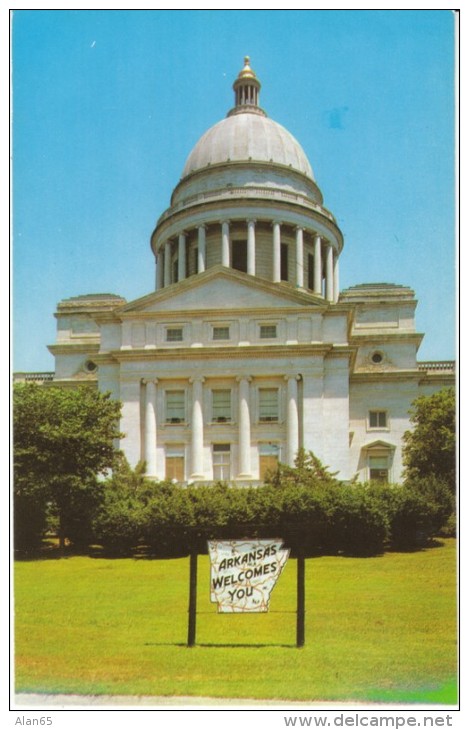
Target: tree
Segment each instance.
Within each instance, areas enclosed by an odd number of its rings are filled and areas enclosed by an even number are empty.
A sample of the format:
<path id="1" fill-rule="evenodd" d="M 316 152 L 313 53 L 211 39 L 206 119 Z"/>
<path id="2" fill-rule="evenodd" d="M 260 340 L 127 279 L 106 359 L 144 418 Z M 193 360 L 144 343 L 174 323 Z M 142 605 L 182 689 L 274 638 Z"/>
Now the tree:
<path id="1" fill-rule="evenodd" d="M 102 394 L 85 386 L 74 390 L 57 387 L 45 387 L 32 384 L 15 384 L 13 396 L 15 534 L 27 540 L 28 531 L 36 536 L 47 510 L 57 516 L 61 547 L 72 532 L 76 535 L 89 519 L 99 497 L 100 488 L 97 479 L 112 466 L 116 451 L 113 440 L 120 437 L 118 423 L 121 407 L 119 402 L 112 400 L 109 394 Z M 34 506 L 35 520 L 32 525 L 28 518 L 28 505 Z"/>
<path id="2" fill-rule="evenodd" d="M 432 476 L 445 482 L 453 490 L 455 486 L 456 474 L 455 408 L 455 388 L 445 388 L 430 396 L 420 396 L 413 402 L 410 414 L 410 420 L 414 425 L 413 429 L 405 432 L 404 439 L 403 459 L 405 468 L 405 476 L 407 480 Z"/>
<path id="3" fill-rule="evenodd" d="M 116 456 L 111 475 L 104 483 L 103 498 L 93 516 L 92 524 L 93 542 L 102 545 L 109 554 L 127 554 L 138 545 L 142 535 L 143 513 L 145 505 L 152 493 L 153 483 L 145 480 L 145 462 L 140 461 L 133 470 L 123 453 L 119 452 Z"/>
<path id="4" fill-rule="evenodd" d="M 312 451 L 306 452 L 304 448 L 300 448 L 295 459 L 295 466 L 291 467 L 280 462 L 276 469 L 267 473 L 264 480 L 265 484 L 277 487 L 284 487 L 288 485 L 317 486 L 337 486 L 340 482 L 335 478 L 338 472 L 330 473 L 328 466 L 324 466 L 318 457 Z"/>

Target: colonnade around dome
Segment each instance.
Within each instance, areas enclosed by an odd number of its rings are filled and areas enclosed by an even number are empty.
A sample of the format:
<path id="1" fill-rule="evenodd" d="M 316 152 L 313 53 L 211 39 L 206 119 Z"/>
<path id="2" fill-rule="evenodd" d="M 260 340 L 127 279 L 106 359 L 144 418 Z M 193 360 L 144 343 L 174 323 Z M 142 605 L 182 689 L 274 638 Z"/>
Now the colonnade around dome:
<path id="1" fill-rule="evenodd" d="M 339 254 L 332 244 L 313 230 L 308 230 L 300 226 L 286 225 L 277 220 L 263 221 L 250 219 L 236 222 L 224 221 L 183 230 L 177 236 L 167 240 L 159 249 L 156 261 L 156 290 L 160 290 L 214 266 L 221 265 L 277 283 L 286 282 L 298 288 L 311 291 L 330 302 L 337 302 L 339 294 Z"/>

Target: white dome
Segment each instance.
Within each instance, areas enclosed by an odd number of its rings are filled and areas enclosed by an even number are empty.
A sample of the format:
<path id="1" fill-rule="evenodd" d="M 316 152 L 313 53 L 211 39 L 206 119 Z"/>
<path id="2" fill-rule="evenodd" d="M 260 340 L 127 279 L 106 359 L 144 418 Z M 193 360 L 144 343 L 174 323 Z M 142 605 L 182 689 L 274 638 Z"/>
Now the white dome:
<path id="1" fill-rule="evenodd" d="M 203 169 L 209 166 L 229 162 L 247 161 L 272 163 L 289 167 L 314 180 L 312 168 L 302 148 L 295 138 L 281 125 L 263 115 L 252 113 L 242 113 L 227 117 L 209 129 L 199 140 L 190 154 L 183 169 L 182 178 L 195 171 Z"/>

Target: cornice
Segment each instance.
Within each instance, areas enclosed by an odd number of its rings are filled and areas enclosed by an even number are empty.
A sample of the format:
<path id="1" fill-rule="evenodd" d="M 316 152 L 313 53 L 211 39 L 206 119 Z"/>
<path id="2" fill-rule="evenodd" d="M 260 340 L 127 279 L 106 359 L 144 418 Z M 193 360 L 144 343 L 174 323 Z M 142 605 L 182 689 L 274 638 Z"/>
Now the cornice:
<path id="1" fill-rule="evenodd" d="M 433 373 L 429 372 L 424 375 L 423 376 L 421 370 L 420 373 L 421 377 L 419 381 L 419 385 L 429 385 L 433 384 L 446 385 L 451 386 L 455 384 L 456 380 L 456 373 Z"/>
<path id="2" fill-rule="evenodd" d="M 417 370 L 405 369 L 407 370 L 394 370 L 375 372 L 356 372 L 350 374 L 350 383 L 384 382 L 404 381 L 414 381 L 418 382 L 421 378 L 421 373 Z"/>
<path id="3" fill-rule="evenodd" d="M 100 346 L 99 341 L 92 343 L 82 343 L 84 342 L 76 343 L 72 342 L 51 344 L 47 346 L 49 351 L 54 355 L 65 354 L 91 354 L 98 353 Z"/>
<path id="4" fill-rule="evenodd" d="M 171 360 L 184 361 L 188 360 L 239 359 L 253 358 L 268 359 L 277 359 L 281 357 L 291 358 L 320 356 L 324 357 L 339 356 L 348 356 L 351 351 L 346 346 L 340 347 L 322 343 L 316 344 L 286 345 L 251 345 L 220 348 L 216 347 L 184 348 L 166 349 L 162 348 L 122 350 L 113 350 L 106 353 L 100 353 L 98 360 L 105 357 L 107 362 L 109 357 L 118 362 L 160 360 L 158 361 Z"/>
<path id="5" fill-rule="evenodd" d="M 159 220 L 151 236 L 151 247 L 154 253 L 157 251 L 156 240 L 172 237 L 176 233 L 170 229 L 175 226 L 179 229 L 188 228 L 205 223 L 212 223 L 226 215 L 235 221 L 237 209 L 256 208 L 255 217 L 259 220 L 270 217 L 269 211 L 273 211 L 272 217 L 278 217 L 282 210 L 284 218 L 286 213 L 290 212 L 293 217 L 297 217 L 299 208 L 310 222 L 311 228 L 315 228 L 314 224 L 321 225 L 325 230 L 338 243 L 339 253 L 343 248 L 343 236 L 332 214 L 320 205 L 314 204 L 301 196 L 293 194 L 288 198 L 286 193 L 282 196 L 267 188 L 265 196 L 258 196 L 240 191 L 238 195 L 232 194 L 222 197 L 215 197 L 211 200 L 197 200 L 183 208 L 175 210 L 169 209 Z M 203 215 L 203 220 L 191 222 L 201 211 Z M 295 221 L 286 219 L 284 225 L 294 225 L 299 223 Z M 247 216 L 243 212 L 238 219 L 242 219 Z M 223 213 L 219 212 L 223 208 Z"/>
<path id="6" fill-rule="evenodd" d="M 276 318 L 277 317 L 294 315 L 317 314 L 332 316 L 338 316 L 346 313 L 342 310 L 328 309 L 327 307 L 310 305 L 311 309 L 295 307 L 263 308 L 228 309 L 218 310 L 214 309 L 180 310 L 171 311 L 167 310 L 150 312 L 141 311 L 125 312 L 121 313 L 117 321 L 154 320 L 180 320 L 188 318 L 192 320 L 202 318 L 218 319 L 222 320 L 237 319 L 251 316 Z"/>
<path id="7" fill-rule="evenodd" d="M 97 390 L 98 386 L 98 382 L 97 379 L 91 380 L 80 380 L 69 378 L 64 378 L 62 379 L 55 379 L 52 381 L 45 382 L 41 387 L 52 387 L 71 388 L 75 389 L 83 386 Z"/>
<path id="8" fill-rule="evenodd" d="M 404 332 L 400 331 L 396 328 L 397 331 L 393 332 L 380 332 L 359 334 L 355 333 L 349 335 L 350 343 L 358 346 L 363 345 L 364 342 L 368 342 L 371 344 L 401 341 L 411 342 L 416 344 L 419 346 L 424 337 L 425 334 L 413 332 Z"/>

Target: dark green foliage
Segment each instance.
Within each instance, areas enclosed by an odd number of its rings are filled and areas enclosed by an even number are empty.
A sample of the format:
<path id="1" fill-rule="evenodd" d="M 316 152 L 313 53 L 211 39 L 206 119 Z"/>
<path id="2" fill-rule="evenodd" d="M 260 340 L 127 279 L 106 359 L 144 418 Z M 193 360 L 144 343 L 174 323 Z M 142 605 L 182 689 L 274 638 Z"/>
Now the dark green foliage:
<path id="1" fill-rule="evenodd" d="M 49 512 L 57 517 L 61 544 L 68 538 L 87 543 L 90 536 L 89 527 L 100 497 L 100 490 L 95 479 L 111 467 L 115 455 L 114 440 L 120 435 L 117 428 L 121 405 L 108 396 L 87 387 L 72 390 L 55 387 L 45 387 L 32 384 L 16 384 L 13 391 L 15 533 L 20 541 L 29 533 L 32 543 L 40 538 L 44 526 L 39 515 Z M 27 504 L 35 507 L 28 510 Z"/>
<path id="2" fill-rule="evenodd" d="M 145 465 L 142 461 L 135 469 L 131 468 L 123 455 L 118 453 L 114 463 L 112 476 L 103 484 L 103 499 L 95 513 L 92 523 L 93 541 L 103 546 L 108 553 L 115 555 L 129 553 L 131 549 L 137 545 L 141 537 L 143 525 L 143 513 L 147 489 L 144 477 Z"/>
<path id="3" fill-rule="evenodd" d="M 104 502 L 95 521 L 96 539 L 109 550 L 127 552 L 139 543 L 157 555 L 185 555 L 194 550 L 205 552 L 207 540 L 215 538 L 281 537 L 295 553 L 372 555 L 382 552 L 387 546 L 409 548 L 422 543 L 439 530 L 451 512 L 452 500 L 446 487 L 436 480 L 416 481 L 407 485 L 359 484 L 344 484 L 335 479 L 313 454 L 300 453 L 297 468 L 279 465 L 278 471 L 270 475 L 265 485 L 251 488 L 231 486 L 223 483 L 185 487 L 167 482 L 157 483 L 145 480 L 142 471 L 134 473 L 127 464 L 115 471 L 107 487 Z"/>
<path id="4" fill-rule="evenodd" d="M 445 482 L 454 491 L 456 482 L 456 438 L 455 417 L 456 413 L 455 388 L 445 388 L 430 396 L 421 396 L 414 401 L 410 415 L 410 419 L 413 424 L 413 429 L 405 432 L 404 437 L 403 459 L 405 467 L 405 475 L 407 480 L 432 477 Z"/>
<path id="5" fill-rule="evenodd" d="M 294 468 L 281 464 L 260 487 L 238 487 L 225 484 L 183 486 L 167 482 L 156 483 L 145 478 L 145 466 L 142 462 L 133 470 L 123 456 L 104 445 L 100 459 L 96 457 L 96 449 L 90 449 L 89 468 L 83 455 L 73 454 L 67 462 L 61 454 L 57 461 L 50 452 L 55 438 L 62 439 L 62 432 L 70 434 L 81 421 L 73 411 L 74 428 L 70 424 L 42 423 L 40 409 L 34 413 L 40 437 L 33 437 L 27 428 L 22 435 L 20 419 L 15 455 L 16 481 L 15 496 L 17 540 L 19 544 L 34 543 L 43 530 L 46 513 L 58 522 L 62 534 L 76 545 L 99 544 L 110 554 L 129 554 L 137 547 L 159 556 L 185 555 L 194 550 L 205 552 L 208 539 L 271 537 L 283 538 L 295 555 L 336 554 L 370 555 L 380 553 L 388 546 L 407 549 L 422 543 L 441 529 L 453 509 L 453 500 L 445 484 L 436 478 L 415 479 L 403 485 L 344 483 L 337 480 L 314 454 L 300 451 Z M 107 465 L 112 466 L 112 476 L 105 481 L 96 479 L 96 469 Z M 34 406 L 43 399 L 42 393 L 36 388 L 31 399 Z M 32 454 L 37 455 L 40 465 L 34 474 Z M 67 464 L 76 471 L 67 473 L 60 465 Z"/>
<path id="6" fill-rule="evenodd" d="M 19 489 L 14 489 L 13 500 L 14 521 L 13 525 L 15 549 L 23 552 L 34 549 L 40 546 L 47 523 L 47 506 L 44 498 L 39 495 L 31 495 L 25 494 Z"/>
<path id="7" fill-rule="evenodd" d="M 270 472 L 265 479 L 265 484 L 284 488 L 289 485 L 304 486 L 323 486 L 332 485 L 336 486 L 338 482 L 335 478 L 337 472 L 331 474 L 328 467 L 323 465 L 321 461 L 311 452 L 307 452 L 301 447 L 295 460 L 295 467 L 291 467 L 285 464 L 280 463 L 276 471 Z"/>
<path id="8" fill-rule="evenodd" d="M 354 485 L 348 485 L 341 488 L 332 519 L 334 543 L 329 548 L 335 547 L 346 554 L 365 555 L 370 555 L 382 552 L 389 533 L 389 516 L 380 497 L 380 493 L 370 485 L 358 484 Z"/>
<path id="9" fill-rule="evenodd" d="M 280 465 L 278 473 L 287 475 L 285 479 L 273 474 L 270 483 L 257 488 L 233 487 L 223 483 L 184 487 L 167 482 L 155 483 L 142 479 L 135 485 L 135 476 L 128 466 L 115 472 L 108 485 L 104 502 L 95 521 L 95 539 L 109 550 L 128 551 L 139 543 L 157 555 L 184 555 L 195 549 L 203 553 L 210 538 L 282 537 L 293 550 L 308 554 L 345 552 L 357 554 L 369 554 L 382 550 L 387 533 L 386 515 L 381 514 L 377 498 L 370 494 L 370 490 L 353 485 L 343 485 L 327 472 L 313 455 L 301 457 L 301 482 L 296 471 Z"/>
<path id="10" fill-rule="evenodd" d="M 392 496 L 390 514 L 390 541 L 392 546 L 401 549 L 405 549 L 424 544 L 431 536 L 435 536 L 444 527 L 454 508 L 454 500 L 448 486 L 433 476 L 425 479 L 414 480 L 396 488 Z"/>

